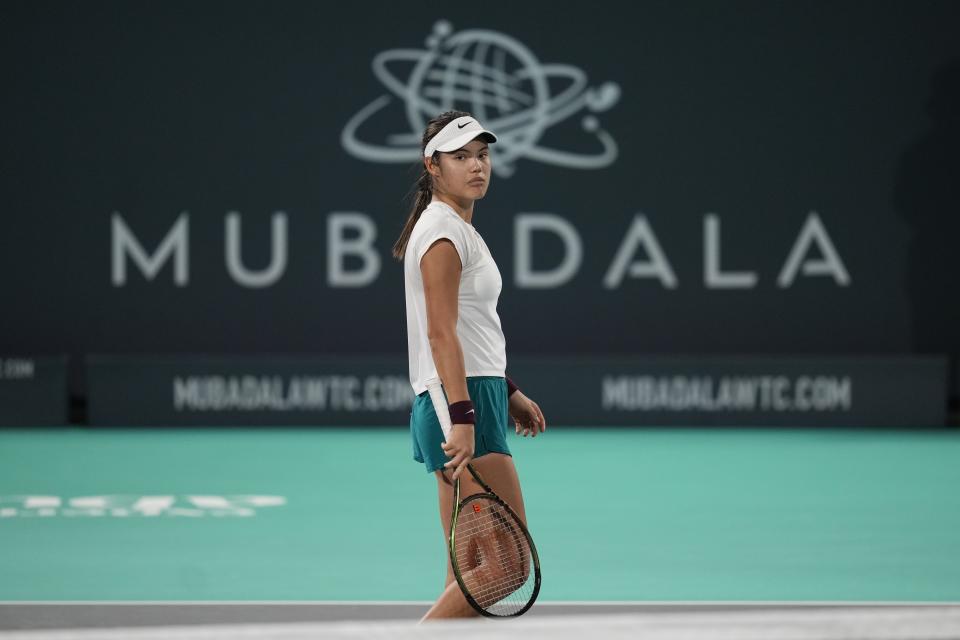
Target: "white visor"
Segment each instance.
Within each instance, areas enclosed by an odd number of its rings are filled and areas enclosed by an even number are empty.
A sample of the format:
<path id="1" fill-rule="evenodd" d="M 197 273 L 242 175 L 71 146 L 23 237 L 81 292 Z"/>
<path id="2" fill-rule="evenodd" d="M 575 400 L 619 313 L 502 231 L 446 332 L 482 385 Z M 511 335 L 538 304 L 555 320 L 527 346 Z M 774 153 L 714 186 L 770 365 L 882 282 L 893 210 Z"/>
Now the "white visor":
<path id="1" fill-rule="evenodd" d="M 482 127 L 476 119 L 471 116 L 463 116 L 450 122 L 433 137 L 429 141 L 424 151 L 424 157 L 431 157 L 436 151 L 447 152 L 458 150 L 477 137 L 483 135 L 487 136 L 485 141 L 492 143 L 497 141 L 497 136 Z"/>

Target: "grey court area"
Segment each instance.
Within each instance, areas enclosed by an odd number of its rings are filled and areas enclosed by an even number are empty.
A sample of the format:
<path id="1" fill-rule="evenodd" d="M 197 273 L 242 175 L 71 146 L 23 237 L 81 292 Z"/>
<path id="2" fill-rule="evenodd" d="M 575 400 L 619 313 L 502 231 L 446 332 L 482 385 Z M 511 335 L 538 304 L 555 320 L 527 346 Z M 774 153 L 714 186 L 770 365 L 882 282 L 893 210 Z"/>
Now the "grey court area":
<path id="1" fill-rule="evenodd" d="M 295 623 L 359 621 L 415 621 L 420 619 L 430 606 L 429 602 L 380 603 L 374 602 L 339 603 L 132 603 L 0 603 L 0 630 L 177 626 L 192 625 L 280 624 Z M 537 604 L 524 618 L 539 618 L 561 616 L 603 616 L 637 614 L 695 614 L 709 612 L 786 611 L 841 610 L 843 605 L 815 604 L 811 605 L 715 604 L 581 603 L 549 602 Z M 904 608 L 910 605 L 886 605 L 881 608 Z M 880 605 L 861 609 L 881 609 Z"/>
<path id="2" fill-rule="evenodd" d="M 466 640 L 495 637 L 499 640 L 561 640 L 577 638 L 642 638 L 646 640 L 957 640 L 960 636 L 960 606 L 940 605 L 871 606 L 633 605 L 555 605 L 539 607 L 536 613 L 515 621 L 464 620 L 417 625 L 413 619 L 424 610 L 420 604 L 242 604 L 60 605 L 40 604 L 36 605 L 4 605 L 0 611 L 7 629 L 0 634 L 5 640 L 229 640 L 255 638 L 262 640 L 354 639 L 358 638 L 425 639 L 457 637 Z M 17 619 L 30 627 L 12 631 L 8 623 Z"/>
<path id="3" fill-rule="evenodd" d="M 632 637 L 642 632 L 645 638 L 742 639 L 756 637 L 822 640 L 845 639 L 883 640 L 960 639 L 960 605 L 933 604 L 723 603 L 585 603 L 549 602 L 539 604 L 520 620 L 493 623 L 506 625 L 496 630 L 498 638 L 513 638 L 501 632 L 522 628 L 524 640 L 538 637 L 567 638 L 577 629 L 602 637 Z M 402 637 L 412 627 L 425 634 L 427 628 L 413 626 L 430 605 L 426 602 L 286 603 L 203 603 L 173 602 L 161 603 L 0 603 L 0 637 L 39 640 L 84 640 L 124 638 L 216 639 L 242 637 L 272 638 L 355 637 Z M 457 634 L 483 631 L 481 638 L 495 629 L 482 621 L 445 623 L 440 626 Z"/>

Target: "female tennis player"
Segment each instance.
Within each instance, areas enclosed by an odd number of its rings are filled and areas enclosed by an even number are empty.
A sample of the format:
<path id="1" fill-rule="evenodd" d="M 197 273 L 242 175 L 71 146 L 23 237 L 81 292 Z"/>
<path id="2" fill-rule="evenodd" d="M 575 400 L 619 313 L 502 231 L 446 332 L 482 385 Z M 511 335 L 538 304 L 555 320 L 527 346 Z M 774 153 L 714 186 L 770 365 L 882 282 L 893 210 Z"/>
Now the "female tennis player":
<path id="1" fill-rule="evenodd" d="M 436 476 L 439 494 L 439 510 L 446 540 L 449 536 L 453 499 L 453 481 L 459 477 L 463 496 L 483 492 L 466 468 L 469 461 L 479 474 L 527 523 L 520 484 L 506 439 L 506 429 L 512 417 L 516 434 L 534 436 L 546 430 L 546 422 L 538 405 L 518 390 L 506 375 L 505 341 L 496 307 L 503 282 L 496 264 L 473 222 L 476 201 L 485 196 L 492 176 L 489 145 L 498 139 L 467 112 L 449 111 L 429 121 L 422 139 L 423 171 L 417 182 L 414 204 L 393 252 L 404 265 L 410 380 L 416 394 L 410 419 L 414 458 Z M 423 619 L 477 616 L 456 582 L 448 557 L 446 580 L 442 594 Z M 427 381 L 438 376 L 445 392 L 453 428 L 446 442 L 427 388 Z"/>

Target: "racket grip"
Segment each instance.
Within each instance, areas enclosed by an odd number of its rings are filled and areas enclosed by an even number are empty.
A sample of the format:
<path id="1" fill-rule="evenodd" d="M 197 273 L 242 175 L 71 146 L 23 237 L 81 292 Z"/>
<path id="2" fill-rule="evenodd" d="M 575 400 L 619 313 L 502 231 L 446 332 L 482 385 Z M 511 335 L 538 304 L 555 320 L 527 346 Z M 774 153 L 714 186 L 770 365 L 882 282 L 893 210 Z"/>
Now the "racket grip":
<path id="1" fill-rule="evenodd" d="M 444 435 L 444 440 L 449 440 L 452 427 L 451 421 L 445 395 L 439 378 L 432 378 L 425 383 Z"/>

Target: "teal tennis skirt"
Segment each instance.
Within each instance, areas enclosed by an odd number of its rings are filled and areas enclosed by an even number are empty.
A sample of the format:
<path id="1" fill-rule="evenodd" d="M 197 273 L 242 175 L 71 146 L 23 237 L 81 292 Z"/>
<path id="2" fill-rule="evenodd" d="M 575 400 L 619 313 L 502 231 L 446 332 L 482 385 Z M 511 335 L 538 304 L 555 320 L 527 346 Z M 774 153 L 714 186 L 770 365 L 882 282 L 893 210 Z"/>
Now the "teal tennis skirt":
<path id="1" fill-rule="evenodd" d="M 475 459 L 492 452 L 511 455 L 506 438 L 507 428 L 510 423 L 506 381 L 501 377 L 478 376 L 466 378 L 468 393 L 475 409 Z M 428 391 L 424 391 L 414 399 L 410 422 L 414 460 L 424 464 L 427 472 L 432 473 L 442 468 L 449 459 L 440 447 L 445 438 Z"/>

